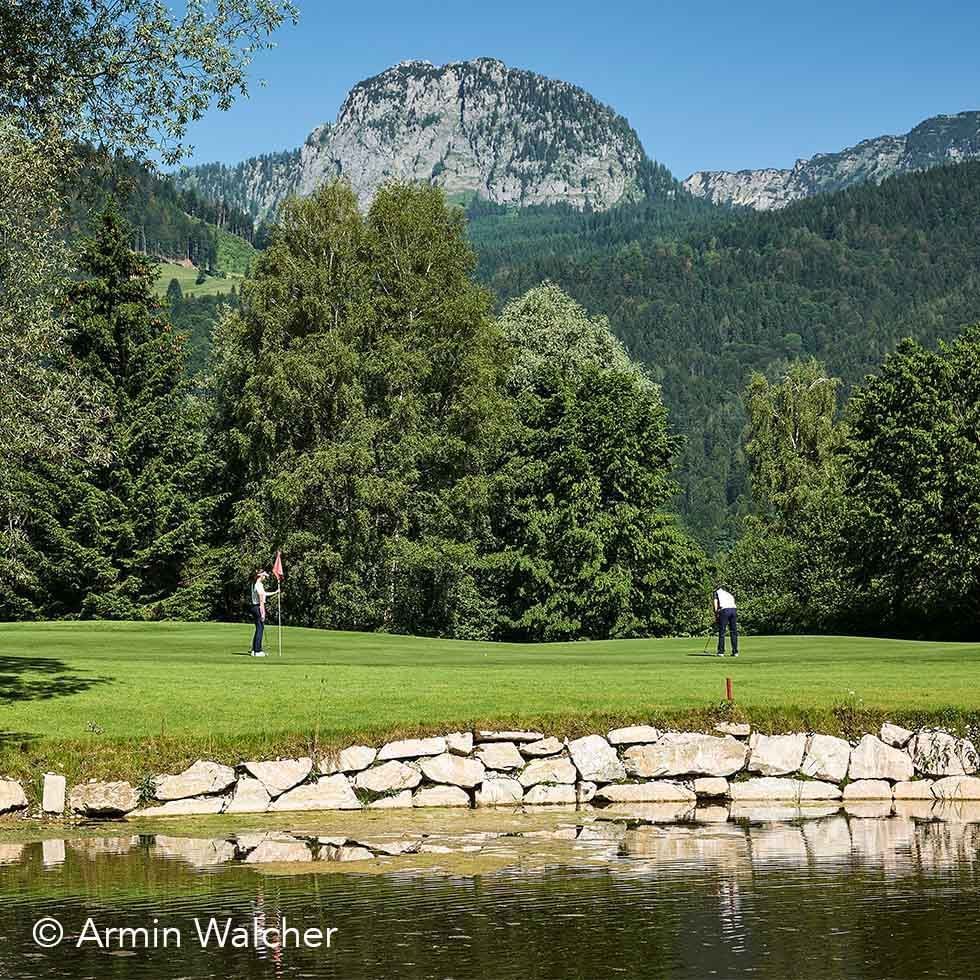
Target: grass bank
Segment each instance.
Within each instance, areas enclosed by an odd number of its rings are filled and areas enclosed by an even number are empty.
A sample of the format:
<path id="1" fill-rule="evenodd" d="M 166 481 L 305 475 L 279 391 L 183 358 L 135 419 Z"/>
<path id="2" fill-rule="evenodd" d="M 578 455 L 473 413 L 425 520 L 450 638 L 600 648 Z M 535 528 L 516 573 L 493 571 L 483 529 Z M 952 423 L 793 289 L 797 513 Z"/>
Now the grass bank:
<path id="1" fill-rule="evenodd" d="M 246 656 L 251 632 L 245 625 L 98 623 L 0 624 L 0 698 L 4 703 L 0 750 L 0 773 L 34 783 L 47 768 L 76 779 L 115 776 L 140 782 L 161 769 L 177 770 L 200 756 L 233 763 L 245 757 L 305 754 L 358 738 L 377 741 L 393 736 L 489 725 L 532 727 L 561 735 L 575 735 L 641 720 L 678 728 L 699 728 L 730 715 L 751 721 L 763 731 L 806 729 L 849 735 L 870 731 L 886 719 L 906 724 L 942 724 L 959 729 L 980 724 L 980 644 L 929 643 L 846 637 L 746 637 L 739 660 L 703 656 L 703 639 L 674 639 L 528 645 L 484 643 L 286 628 L 283 632 L 284 657 L 275 657 L 275 630 L 267 633 L 270 656 L 263 660 Z M 724 703 L 725 677 L 734 680 L 735 706 Z"/>

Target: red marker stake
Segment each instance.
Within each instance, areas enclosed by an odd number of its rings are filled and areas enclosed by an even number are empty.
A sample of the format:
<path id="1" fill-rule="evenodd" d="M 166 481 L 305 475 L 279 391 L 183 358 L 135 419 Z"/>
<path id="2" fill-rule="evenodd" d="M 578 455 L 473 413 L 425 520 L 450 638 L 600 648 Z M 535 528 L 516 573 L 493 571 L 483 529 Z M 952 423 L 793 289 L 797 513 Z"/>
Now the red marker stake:
<path id="1" fill-rule="evenodd" d="M 726 698 L 729 702 L 733 701 L 733 688 L 732 681 L 731 677 L 726 677 Z"/>

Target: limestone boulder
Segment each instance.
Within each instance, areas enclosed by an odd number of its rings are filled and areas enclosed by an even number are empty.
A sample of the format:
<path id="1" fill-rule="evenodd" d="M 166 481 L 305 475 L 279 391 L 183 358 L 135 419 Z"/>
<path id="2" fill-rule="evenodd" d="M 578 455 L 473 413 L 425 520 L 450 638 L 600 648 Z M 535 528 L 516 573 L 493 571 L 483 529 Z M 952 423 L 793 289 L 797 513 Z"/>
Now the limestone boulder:
<path id="1" fill-rule="evenodd" d="M 447 752 L 441 755 L 424 759 L 420 763 L 422 774 L 432 782 L 466 788 L 473 788 L 482 782 L 485 776 L 485 765 L 477 759 L 464 758 Z"/>
<path id="2" fill-rule="evenodd" d="M 747 767 L 750 772 L 760 773 L 764 776 L 779 776 L 797 772 L 801 767 L 806 746 L 806 736 L 801 733 L 770 736 L 756 733 L 750 741 L 750 752 Z"/>
<path id="3" fill-rule="evenodd" d="M 441 755 L 447 751 L 447 744 L 443 736 L 427 738 L 399 740 L 385 744 L 378 753 L 377 758 L 378 762 L 403 759 L 415 759 L 424 757 Z"/>
<path id="4" fill-rule="evenodd" d="M 318 766 L 320 772 L 325 775 L 358 772 L 367 768 L 375 762 L 378 752 L 374 747 L 363 745 L 352 745 L 338 752 L 328 753 L 321 757 Z"/>
<path id="5" fill-rule="evenodd" d="M 42 812 L 49 814 L 59 814 L 64 812 L 67 798 L 67 783 L 65 777 L 57 774 L 45 773 L 43 778 L 42 799 Z"/>
<path id="6" fill-rule="evenodd" d="M 637 725 L 616 729 L 608 733 L 607 738 L 611 745 L 631 745 L 657 742 L 661 734 L 655 727 L 647 725 Z"/>
<path id="7" fill-rule="evenodd" d="M 850 760 L 851 747 L 846 740 L 828 735 L 814 734 L 809 740 L 801 769 L 803 774 L 819 780 L 825 780 L 833 782 L 840 782 L 847 776 Z"/>
<path id="8" fill-rule="evenodd" d="M 471 754 L 473 749 L 474 742 L 472 732 L 454 732 L 446 735 L 446 740 L 447 750 L 451 753 L 464 756 Z"/>
<path id="9" fill-rule="evenodd" d="M 470 807 L 470 796 L 458 786 L 444 785 L 442 786 L 426 787 L 416 790 L 413 796 L 413 806 L 417 808 L 430 807 Z"/>
<path id="10" fill-rule="evenodd" d="M 931 787 L 935 797 L 941 800 L 980 800 L 980 778 L 968 776 L 948 776 L 936 780 Z"/>
<path id="11" fill-rule="evenodd" d="M 367 805 L 367 809 L 410 809 L 413 805 L 411 790 L 407 789 L 391 795 L 383 797 L 371 802 Z"/>
<path id="12" fill-rule="evenodd" d="M 893 788 L 894 800 L 934 800 L 933 781 L 928 779 L 916 780 L 896 783 Z"/>
<path id="13" fill-rule="evenodd" d="M 912 761 L 906 752 L 888 745 L 874 735 L 866 734 L 852 750 L 848 773 L 849 780 L 886 780 L 890 782 L 898 782 L 911 780 L 915 774 Z"/>
<path id="14" fill-rule="evenodd" d="M 518 780 L 508 777 L 487 778 L 476 791 L 475 800 L 477 807 L 515 806 L 523 803 L 524 789 Z"/>
<path id="15" fill-rule="evenodd" d="M 679 776 L 729 776 L 738 772 L 744 767 L 748 752 L 746 745 L 732 738 L 693 734 L 665 734 L 656 744 L 635 746 L 626 749 L 624 756 L 627 770 L 631 775 L 648 778 Z"/>
<path id="16" fill-rule="evenodd" d="M 735 781 L 730 784 L 730 794 L 733 802 L 778 801 L 792 801 L 797 803 L 812 800 L 840 800 L 842 795 L 840 788 L 832 784 L 821 781 L 808 781 L 779 777 L 757 777 L 742 781 Z"/>
<path id="17" fill-rule="evenodd" d="M 125 815 L 137 808 L 139 796 L 136 790 L 129 782 L 121 781 L 113 782 L 89 782 L 73 787 L 69 795 L 69 809 L 76 813 L 96 817 L 108 817 Z"/>
<path id="18" fill-rule="evenodd" d="M 564 748 L 564 743 L 555 737 L 548 737 L 535 742 L 521 744 L 519 750 L 523 756 L 533 758 L 550 756 L 560 754 Z"/>
<path id="19" fill-rule="evenodd" d="M 892 800 L 893 792 L 891 784 L 885 780 L 873 779 L 860 779 L 849 783 L 844 789 L 844 801 L 863 800 Z"/>
<path id="20" fill-rule="evenodd" d="M 386 793 L 415 788 L 423 780 L 419 767 L 393 760 L 357 773 L 354 784 L 356 788 L 375 793 Z"/>
<path id="21" fill-rule="evenodd" d="M 545 758 L 530 762 L 520 774 L 518 778 L 522 786 L 526 788 L 542 783 L 557 784 L 570 784 L 575 782 L 577 778 L 577 768 L 566 758 Z"/>
<path id="22" fill-rule="evenodd" d="M 888 745 L 898 748 L 902 748 L 906 747 L 913 736 L 914 732 L 906 728 L 888 723 L 884 723 L 881 728 L 879 738 Z"/>
<path id="23" fill-rule="evenodd" d="M 244 775 L 237 782 L 231 797 L 228 802 L 224 812 L 229 813 L 262 813 L 268 809 L 272 799 L 264 784 L 258 779 Z"/>
<path id="24" fill-rule="evenodd" d="M 525 793 L 523 802 L 527 805 L 541 805 L 574 804 L 578 801 L 574 784 L 554 785 L 540 784 L 531 788 Z"/>
<path id="25" fill-rule="evenodd" d="M 486 768 L 498 771 L 504 771 L 520 769 L 524 766 L 525 760 L 514 742 L 496 742 L 478 745 L 473 754 Z"/>
<path id="26" fill-rule="evenodd" d="M 341 773 L 321 777 L 315 782 L 301 785 L 285 793 L 269 805 L 269 812 L 305 811 L 312 810 L 354 810 L 361 809 L 361 803 L 357 798 L 346 776 Z"/>
<path id="27" fill-rule="evenodd" d="M 641 783 L 621 783 L 604 786 L 596 791 L 596 800 L 612 803 L 642 803 L 689 802 L 692 806 L 696 801 L 695 793 L 680 783 L 664 780 L 659 780 Z"/>
<path id="28" fill-rule="evenodd" d="M 568 748 L 573 762 L 583 780 L 600 783 L 617 781 L 625 778 L 626 771 L 615 750 L 605 739 L 598 735 L 590 735 L 570 741 Z"/>
<path id="29" fill-rule="evenodd" d="M 968 739 L 962 739 L 941 731 L 920 731 L 910 741 L 908 750 L 915 768 L 918 772 L 931 776 L 955 776 L 970 775 L 980 770 L 980 759 L 972 742 Z"/>
<path id="30" fill-rule="evenodd" d="M 726 797 L 729 795 L 729 784 L 728 780 L 722 777 L 698 777 L 693 782 L 693 788 L 694 792 L 697 797 L 715 798 Z"/>
<path id="31" fill-rule="evenodd" d="M 478 742 L 483 742 L 506 741 L 520 743 L 527 743 L 539 741 L 545 737 L 543 733 L 531 731 L 521 731 L 517 730 L 507 731 L 497 731 L 481 730 L 476 733 L 475 740 Z"/>
<path id="32" fill-rule="evenodd" d="M 305 757 L 295 760 L 261 761 L 251 761 L 244 764 L 246 771 L 263 784 L 270 796 L 274 798 L 305 781 L 312 771 L 313 765 L 312 758 Z"/>
<path id="33" fill-rule="evenodd" d="M 156 799 L 163 802 L 193 797 L 222 793 L 231 788 L 236 782 L 235 772 L 231 767 L 208 761 L 198 760 L 180 774 L 158 776 L 154 782 L 154 794 Z"/>
<path id="34" fill-rule="evenodd" d="M 27 804 L 27 799 L 21 784 L 14 780 L 0 779 L 0 814 L 25 808 Z"/>
<path id="35" fill-rule="evenodd" d="M 146 807 L 135 811 L 134 815 L 142 817 L 193 816 L 212 815 L 223 813 L 228 801 L 226 797 L 219 796 L 203 796 L 168 801 L 155 806 Z"/>
<path id="36" fill-rule="evenodd" d="M 598 788 L 594 782 L 588 781 L 581 781 L 576 784 L 576 800 L 578 804 L 583 804 L 591 802 L 596 795 Z"/>
<path id="37" fill-rule="evenodd" d="M 748 738 L 751 734 L 751 725 L 747 723 L 721 722 L 714 725 L 714 731 L 719 734 L 739 738 Z"/>

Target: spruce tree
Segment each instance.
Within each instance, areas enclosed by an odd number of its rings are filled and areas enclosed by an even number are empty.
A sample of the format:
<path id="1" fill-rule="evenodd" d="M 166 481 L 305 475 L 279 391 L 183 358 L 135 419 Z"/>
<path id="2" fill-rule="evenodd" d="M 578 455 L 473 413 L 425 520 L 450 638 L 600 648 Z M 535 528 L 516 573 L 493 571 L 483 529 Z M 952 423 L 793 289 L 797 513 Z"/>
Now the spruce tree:
<path id="1" fill-rule="evenodd" d="M 155 271 L 149 260 L 128 248 L 129 232 L 114 203 L 110 203 L 80 257 L 79 278 L 68 287 L 64 314 L 72 367 L 96 386 L 107 416 L 101 431 L 103 454 L 95 465 L 47 474 L 59 487 L 58 532 L 51 531 L 48 549 L 49 614 L 121 619 L 205 616 L 210 610 L 196 582 L 188 578 L 189 565 L 202 555 L 212 501 L 207 495 L 211 462 L 204 448 L 203 407 L 192 398 L 184 378 L 185 340 L 171 328 L 153 291 Z"/>

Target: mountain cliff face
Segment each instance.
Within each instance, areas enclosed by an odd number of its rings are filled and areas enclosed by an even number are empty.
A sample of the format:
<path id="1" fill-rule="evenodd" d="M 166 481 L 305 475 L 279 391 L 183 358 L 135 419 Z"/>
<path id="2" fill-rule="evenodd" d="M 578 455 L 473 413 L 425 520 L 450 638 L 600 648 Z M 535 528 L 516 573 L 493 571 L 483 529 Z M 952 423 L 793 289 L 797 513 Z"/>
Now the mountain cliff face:
<path id="1" fill-rule="evenodd" d="M 682 185 L 692 194 L 722 205 L 746 206 L 761 210 L 780 208 L 796 200 L 870 181 L 878 183 L 895 174 L 980 158 L 980 112 L 964 112 L 956 115 L 942 115 L 928 119 L 903 136 L 886 136 L 870 139 L 837 153 L 816 155 L 810 159 L 798 161 L 791 170 L 766 169 L 735 172 L 695 172 Z"/>
<path id="2" fill-rule="evenodd" d="M 270 216 L 288 194 L 308 194 L 325 181 L 340 176 L 348 179 L 363 204 L 369 203 L 380 184 L 392 178 L 432 183 L 452 195 L 478 195 L 496 203 L 523 206 L 564 202 L 581 209 L 604 210 L 621 201 L 639 198 L 650 190 L 651 166 L 636 134 L 626 120 L 579 88 L 485 58 L 438 67 L 423 61 L 407 61 L 356 85 L 349 93 L 334 123 L 317 127 L 300 150 L 254 158 L 236 166 L 213 164 L 183 170 L 179 182 L 209 198 L 226 200 L 261 220 Z"/>

